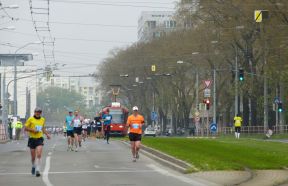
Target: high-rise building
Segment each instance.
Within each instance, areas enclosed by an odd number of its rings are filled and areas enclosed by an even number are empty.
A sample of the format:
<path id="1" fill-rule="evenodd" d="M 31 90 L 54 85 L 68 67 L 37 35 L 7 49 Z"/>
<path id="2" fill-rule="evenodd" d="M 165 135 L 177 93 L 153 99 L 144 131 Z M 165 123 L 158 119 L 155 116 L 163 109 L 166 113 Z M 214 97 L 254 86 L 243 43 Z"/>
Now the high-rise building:
<path id="1" fill-rule="evenodd" d="M 158 38 L 176 29 L 176 21 L 174 18 L 174 12 L 172 11 L 146 11 L 142 12 L 140 17 L 138 21 L 138 40 L 141 42 L 146 42 L 156 38 Z"/>

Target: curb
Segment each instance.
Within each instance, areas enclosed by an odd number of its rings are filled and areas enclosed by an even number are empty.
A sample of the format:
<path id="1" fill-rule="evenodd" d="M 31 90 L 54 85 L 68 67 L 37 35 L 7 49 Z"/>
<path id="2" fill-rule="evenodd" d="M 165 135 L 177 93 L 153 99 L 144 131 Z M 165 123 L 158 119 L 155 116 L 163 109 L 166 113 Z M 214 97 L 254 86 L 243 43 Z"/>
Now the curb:
<path id="1" fill-rule="evenodd" d="M 5 144 L 9 142 L 11 140 L 0 140 L 0 144 Z"/>
<path id="2" fill-rule="evenodd" d="M 154 149 L 141 144 L 141 149 L 140 153 L 141 153 L 150 158 L 165 166 L 184 174 L 188 173 L 192 171 L 199 171 L 194 166 L 186 162 L 175 158 L 171 156 Z M 129 143 L 125 141 L 120 141 L 123 143 L 130 146 L 130 144 Z"/>

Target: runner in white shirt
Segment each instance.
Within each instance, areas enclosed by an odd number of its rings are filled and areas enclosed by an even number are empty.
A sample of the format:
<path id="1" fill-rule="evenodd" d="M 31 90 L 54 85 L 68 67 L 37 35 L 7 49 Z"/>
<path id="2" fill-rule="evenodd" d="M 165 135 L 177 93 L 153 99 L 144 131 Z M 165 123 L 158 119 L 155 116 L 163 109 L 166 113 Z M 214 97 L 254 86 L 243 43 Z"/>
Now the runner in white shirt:
<path id="1" fill-rule="evenodd" d="M 83 136 L 83 140 L 84 142 L 87 137 L 87 128 L 89 123 L 89 119 L 84 119 L 84 121 L 82 125 Z"/>
<path id="2" fill-rule="evenodd" d="M 72 123 L 74 127 L 74 131 L 75 145 L 76 149 L 75 150 L 77 153 L 78 149 L 78 143 L 80 148 L 81 146 L 81 142 L 82 128 L 82 124 L 83 118 L 80 116 L 78 111 L 75 111 L 74 116 L 73 120 L 72 118 Z"/>

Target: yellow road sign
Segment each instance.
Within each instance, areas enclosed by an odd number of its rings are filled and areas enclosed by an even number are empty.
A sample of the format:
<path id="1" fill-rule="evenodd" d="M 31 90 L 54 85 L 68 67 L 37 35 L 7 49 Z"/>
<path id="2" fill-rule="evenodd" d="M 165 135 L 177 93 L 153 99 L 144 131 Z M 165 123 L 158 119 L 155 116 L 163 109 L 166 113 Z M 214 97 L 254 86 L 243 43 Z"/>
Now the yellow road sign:
<path id="1" fill-rule="evenodd" d="M 262 22 L 262 10 L 255 10 L 254 13 L 254 20 L 257 22 Z"/>
<path id="2" fill-rule="evenodd" d="M 151 71 L 154 72 L 156 71 L 156 65 L 152 65 L 151 67 Z"/>

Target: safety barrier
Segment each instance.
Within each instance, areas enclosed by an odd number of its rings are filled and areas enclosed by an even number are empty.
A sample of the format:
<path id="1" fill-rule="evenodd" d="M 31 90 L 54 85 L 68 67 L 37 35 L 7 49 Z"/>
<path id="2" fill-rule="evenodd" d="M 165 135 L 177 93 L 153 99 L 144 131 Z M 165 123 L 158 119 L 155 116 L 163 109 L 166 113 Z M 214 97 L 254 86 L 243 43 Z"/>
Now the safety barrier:
<path id="1" fill-rule="evenodd" d="M 3 124 L 0 124 L 0 141 L 4 141 L 8 139 L 7 137 L 5 128 Z"/>

